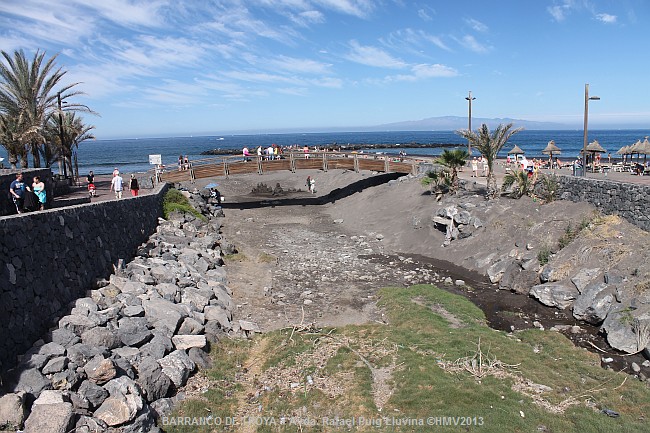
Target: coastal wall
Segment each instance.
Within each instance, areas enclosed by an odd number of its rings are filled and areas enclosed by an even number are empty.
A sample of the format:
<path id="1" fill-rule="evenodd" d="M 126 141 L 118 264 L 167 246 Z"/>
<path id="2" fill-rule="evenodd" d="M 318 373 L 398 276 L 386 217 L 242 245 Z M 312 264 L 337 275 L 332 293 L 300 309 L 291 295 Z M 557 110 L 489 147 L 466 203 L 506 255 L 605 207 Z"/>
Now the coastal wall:
<path id="1" fill-rule="evenodd" d="M 149 238 L 158 225 L 158 217 L 162 216 L 162 200 L 168 186 L 162 183 L 152 194 L 127 198 L 117 201 L 107 201 L 10 216 L 0 217 L 0 344 L 0 360 L 3 369 L 14 364 L 16 355 L 25 351 L 37 339 L 43 335 L 69 302 L 83 296 L 96 278 L 109 276 L 118 259 L 128 260 L 133 257 L 138 246 Z"/>
<path id="2" fill-rule="evenodd" d="M 575 202 L 586 202 L 595 206 L 605 214 L 616 214 L 646 231 L 650 231 L 650 186 L 627 183 L 616 182 L 598 179 L 568 176 L 557 176 L 559 184 L 558 197 Z"/>

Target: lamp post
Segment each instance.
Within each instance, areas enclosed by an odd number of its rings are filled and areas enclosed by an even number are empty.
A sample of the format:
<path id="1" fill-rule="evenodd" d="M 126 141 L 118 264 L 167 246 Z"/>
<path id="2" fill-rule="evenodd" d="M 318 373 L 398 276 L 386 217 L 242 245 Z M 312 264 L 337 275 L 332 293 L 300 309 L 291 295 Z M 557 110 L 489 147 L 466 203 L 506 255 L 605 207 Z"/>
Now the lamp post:
<path id="1" fill-rule="evenodd" d="M 67 177 L 67 171 L 66 156 L 64 153 L 64 141 L 63 122 L 62 107 L 61 92 L 58 92 L 57 95 L 58 113 L 59 123 L 59 131 L 60 145 L 61 145 L 59 161 L 61 161 L 61 155 L 63 158 L 63 174 L 66 179 Z M 61 169 L 59 173 L 61 175 Z"/>
<path id="2" fill-rule="evenodd" d="M 585 95 L 584 118 L 584 130 L 583 143 L 582 166 L 582 173 L 583 177 L 586 177 L 586 170 L 587 166 L 586 161 L 586 149 L 588 141 L 588 104 L 590 100 L 600 100 L 600 97 L 596 96 L 589 97 L 589 84 L 585 84 Z"/>
<path id="3" fill-rule="evenodd" d="M 469 95 L 465 98 L 468 102 L 469 103 L 468 124 L 468 130 L 471 131 L 472 110 L 472 101 L 476 99 L 475 97 L 472 97 L 472 93 L 473 92 L 469 91 Z M 468 140 L 468 153 L 471 157 L 471 141 Z"/>

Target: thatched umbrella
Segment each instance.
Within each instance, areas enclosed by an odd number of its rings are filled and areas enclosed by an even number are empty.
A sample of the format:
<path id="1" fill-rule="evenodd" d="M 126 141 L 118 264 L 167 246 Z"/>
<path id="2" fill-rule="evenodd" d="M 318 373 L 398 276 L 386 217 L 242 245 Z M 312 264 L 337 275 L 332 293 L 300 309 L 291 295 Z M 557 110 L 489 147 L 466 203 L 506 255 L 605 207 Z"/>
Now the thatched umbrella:
<path id="1" fill-rule="evenodd" d="M 629 156 L 630 152 L 631 145 L 627 146 L 624 146 L 619 149 L 616 153 L 623 156 L 623 161 L 625 164 L 628 154 Z"/>
<path id="2" fill-rule="evenodd" d="M 542 151 L 542 153 L 551 155 L 549 157 L 552 165 L 553 157 L 553 153 L 557 154 L 561 154 L 561 148 L 557 147 L 554 141 L 555 140 L 550 140 L 547 145 Z"/>
<path id="3" fill-rule="evenodd" d="M 518 155 L 522 155 L 525 153 L 519 146 L 515 144 L 513 148 L 508 153 L 508 155 L 515 155 L 515 159 L 517 160 L 518 159 Z"/>
<path id="4" fill-rule="evenodd" d="M 644 141 L 637 146 L 636 149 L 637 152 L 640 156 L 640 154 L 644 154 L 644 166 L 645 166 L 647 159 L 647 155 L 650 154 L 650 142 L 648 141 L 648 137 L 645 137 Z"/>
<path id="5" fill-rule="evenodd" d="M 594 140 L 594 141 L 588 144 L 586 148 L 586 151 L 592 153 L 592 173 L 593 171 L 593 163 L 594 157 L 596 153 L 604 153 L 608 152 L 601 146 L 597 140 Z"/>

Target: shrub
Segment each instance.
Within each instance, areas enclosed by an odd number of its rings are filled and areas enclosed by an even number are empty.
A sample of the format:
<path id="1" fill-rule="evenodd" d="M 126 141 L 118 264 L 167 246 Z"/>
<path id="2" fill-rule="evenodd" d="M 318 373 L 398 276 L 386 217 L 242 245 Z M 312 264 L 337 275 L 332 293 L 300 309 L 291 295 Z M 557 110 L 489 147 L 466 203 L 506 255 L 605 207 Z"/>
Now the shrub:
<path id="1" fill-rule="evenodd" d="M 557 195 L 559 188 L 559 183 L 556 175 L 545 175 L 541 177 L 538 190 L 538 194 L 541 200 L 545 203 L 549 203 L 557 199 Z"/>
<path id="2" fill-rule="evenodd" d="M 533 190 L 535 180 L 531 177 L 528 176 L 528 172 L 521 170 L 516 170 L 513 172 L 509 173 L 504 176 L 502 187 L 502 192 L 511 189 L 510 195 L 514 198 L 519 198 L 525 195 L 529 195 Z"/>
<path id="3" fill-rule="evenodd" d="M 179 191 L 175 189 L 169 189 L 163 199 L 163 216 L 166 220 L 172 212 L 177 211 L 183 213 L 190 213 L 199 218 L 204 219 L 203 215 L 191 205 L 187 197 L 186 197 Z"/>
<path id="4" fill-rule="evenodd" d="M 548 263 L 551 255 L 552 254 L 551 250 L 548 246 L 544 245 L 545 246 L 542 246 L 537 256 L 539 262 L 542 266 Z"/>

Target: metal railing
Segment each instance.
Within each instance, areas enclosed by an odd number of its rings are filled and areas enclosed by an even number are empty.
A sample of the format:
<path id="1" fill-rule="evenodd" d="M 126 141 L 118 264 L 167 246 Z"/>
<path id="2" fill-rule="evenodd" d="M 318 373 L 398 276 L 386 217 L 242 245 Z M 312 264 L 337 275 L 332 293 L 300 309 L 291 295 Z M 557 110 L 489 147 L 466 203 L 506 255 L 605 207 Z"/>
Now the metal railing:
<path id="1" fill-rule="evenodd" d="M 424 162 L 428 162 L 432 158 L 421 157 L 417 158 L 393 155 L 347 152 L 288 152 L 277 155 L 240 155 L 234 156 L 230 155 L 205 158 L 189 161 L 189 167 L 178 171 L 174 170 L 160 173 L 155 177 L 159 181 L 194 181 L 199 178 L 216 177 L 222 176 L 227 177 L 237 174 L 256 173 L 261 174 L 272 171 L 287 170 L 294 172 L 301 169 L 317 169 L 325 171 L 332 169 L 348 169 L 357 172 L 364 170 L 383 172 L 395 172 L 416 174 L 418 165 Z"/>

